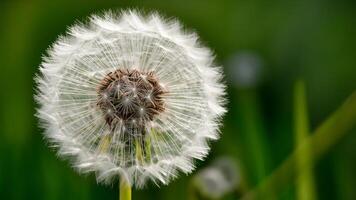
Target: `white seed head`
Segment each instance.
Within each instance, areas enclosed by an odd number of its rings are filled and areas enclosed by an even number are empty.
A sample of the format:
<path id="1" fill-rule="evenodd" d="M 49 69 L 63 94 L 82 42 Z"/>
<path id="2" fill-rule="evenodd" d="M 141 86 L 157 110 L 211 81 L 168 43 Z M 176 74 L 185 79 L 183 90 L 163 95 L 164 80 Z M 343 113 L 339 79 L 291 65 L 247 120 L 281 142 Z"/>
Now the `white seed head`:
<path id="1" fill-rule="evenodd" d="M 59 151 L 60 157 L 70 157 L 75 168 L 82 172 L 96 172 L 98 182 L 107 182 L 124 175 L 133 186 L 142 187 L 149 179 L 157 184 L 161 183 L 166 184 L 181 171 L 188 173 L 194 169 L 193 159 L 203 159 L 209 151 L 208 140 L 218 138 L 218 126 L 225 111 L 224 87 L 221 83 L 221 69 L 213 64 L 213 56 L 210 50 L 200 45 L 196 34 L 185 32 L 177 21 L 165 20 L 157 14 L 142 16 L 136 11 L 124 11 L 117 15 L 110 12 L 100 16 L 92 16 L 87 25 L 80 24 L 72 26 L 67 35 L 60 38 L 49 51 L 40 68 L 40 73 L 36 78 L 38 89 L 36 97 L 39 106 L 37 114 L 45 130 L 45 136 Z"/>
<path id="2" fill-rule="evenodd" d="M 201 170 L 195 175 L 194 179 L 195 183 L 202 195 L 215 199 L 221 199 L 223 196 L 232 191 L 239 186 L 240 180 L 240 170 L 238 166 L 230 157 L 222 157 L 217 159 L 213 164 Z"/>
<path id="3" fill-rule="evenodd" d="M 229 73 L 229 77 L 234 86 L 241 89 L 246 89 L 256 87 L 260 81 L 262 74 L 264 66 L 263 59 L 257 54 L 253 52 L 246 51 L 242 51 L 232 55 L 228 60 L 227 65 Z"/>

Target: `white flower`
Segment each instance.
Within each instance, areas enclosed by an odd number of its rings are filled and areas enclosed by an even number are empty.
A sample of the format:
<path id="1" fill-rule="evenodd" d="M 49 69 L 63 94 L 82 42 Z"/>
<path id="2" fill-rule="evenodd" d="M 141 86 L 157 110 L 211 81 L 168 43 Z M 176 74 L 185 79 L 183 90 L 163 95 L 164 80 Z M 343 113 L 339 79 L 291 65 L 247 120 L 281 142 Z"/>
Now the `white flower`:
<path id="1" fill-rule="evenodd" d="M 40 68 L 40 73 L 37 77 L 38 91 L 36 98 L 39 104 L 38 115 L 45 130 L 45 136 L 59 151 L 59 156 L 71 158 L 75 168 L 82 172 L 96 172 L 98 182 L 109 182 L 114 178 L 124 175 L 131 184 L 141 188 L 149 178 L 157 184 L 161 183 L 166 184 L 177 175 L 178 170 L 188 173 L 194 169 L 193 159 L 202 159 L 207 155 L 209 148 L 208 143 L 209 139 L 217 139 L 219 122 L 224 112 L 224 87 L 221 83 L 221 69 L 214 65 L 211 51 L 200 45 L 196 34 L 185 32 L 177 21 L 162 19 L 157 13 L 143 17 L 135 11 L 125 11 L 117 15 L 110 12 L 100 16 L 92 16 L 87 25 L 79 24 L 72 26 L 66 36 L 60 37 L 49 51 Z"/>

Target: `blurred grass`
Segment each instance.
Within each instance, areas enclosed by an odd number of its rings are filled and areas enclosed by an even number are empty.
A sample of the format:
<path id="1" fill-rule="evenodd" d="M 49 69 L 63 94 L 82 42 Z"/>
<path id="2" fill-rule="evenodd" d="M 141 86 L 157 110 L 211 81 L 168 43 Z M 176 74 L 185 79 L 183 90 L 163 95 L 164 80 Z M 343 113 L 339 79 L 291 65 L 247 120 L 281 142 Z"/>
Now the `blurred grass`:
<path id="1" fill-rule="evenodd" d="M 166 1 L 162 0 L 84 1 L 55 0 L 49 1 L 39 0 L 27 1 L 15 0 L 11 1 L 1 0 L 0 5 L 0 82 L 2 91 L 0 95 L 0 199 L 118 199 L 117 185 L 109 186 L 97 185 L 93 176 L 80 176 L 70 168 L 70 163 L 56 158 L 55 151 L 49 149 L 43 140 L 34 115 L 35 104 L 33 100 L 34 85 L 33 78 L 46 48 L 76 20 L 105 9 L 136 8 L 147 10 L 158 10 L 167 16 L 176 16 L 189 28 L 196 30 L 202 38 L 203 42 L 215 50 L 218 62 L 223 64 L 225 59 L 236 52 L 247 49 L 257 52 L 266 60 L 266 68 L 262 84 L 248 93 L 232 88 L 229 81 L 229 112 L 225 119 L 222 138 L 217 142 L 212 143 L 212 151 L 207 161 L 197 163 L 198 168 L 208 164 L 211 158 L 224 154 L 233 156 L 240 161 L 244 179 L 249 190 L 258 183 L 284 160 L 294 148 L 293 125 L 293 85 L 296 77 L 303 77 L 306 83 L 309 108 L 310 128 L 315 129 L 356 87 L 356 55 L 354 49 L 356 45 L 355 34 L 356 4 L 353 0 L 330 1 L 307 0 L 295 1 L 273 0 L 269 1 L 257 0 L 250 1 L 234 0 L 198 0 L 194 1 L 180 0 Z M 342 144 L 329 149 L 339 139 L 340 135 L 322 136 L 317 135 L 316 146 L 324 147 L 313 153 L 319 155 L 330 149 L 331 153 L 316 163 L 315 178 L 317 196 L 321 199 L 354 199 L 356 192 L 353 188 L 356 180 L 354 169 L 356 165 L 355 150 L 355 129 L 353 128 Z M 143 190 L 133 192 L 133 199 L 185 199 L 189 177 L 181 175 L 179 179 L 166 186 L 157 187 L 150 184 Z M 295 199 L 294 184 L 287 184 L 277 197 L 281 199 Z M 318 129 L 314 134 L 328 130 L 334 133 L 340 131 L 327 126 Z M 341 120 L 336 123 L 341 127 L 347 122 Z"/>
<path id="2" fill-rule="evenodd" d="M 313 161 L 312 146 L 306 146 L 297 156 L 297 170 L 299 171 L 299 175 L 296 176 L 296 191 L 297 199 L 304 200 L 312 200 L 317 199 L 315 191 L 315 187 L 313 171 Z M 310 133 L 309 130 L 309 122 L 307 104 L 307 100 L 305 88 L 305 84 L 302 80 L 298 80 L 295 84 L 294 89 L 294 119 L 295 139 L 296 149 L 299 145 L 303 145 L 303 143 L 308 137 Z"/>
<path id="3" fill-rule="evenodd" d="M 311 136 L 305 138 L 296 148 L 292 153 L 269 177 L 264 180 L 254 189 L 247 193 L 244 197 L 244 199 L 257 198 L 262 198 L 266 191 L 270 191 L 276 193 L 286 186 L 292 179 L 301 175 L 305 175 L 303 169 L 311 169 L 311 162 L 299 162 L 301 157 L 308 151 L 310 150 L 311 156 L 316 162 L 329 151 L 337 142 L 354 128 L 356 124 L 356 90 L 346 100 L 327 120 L 319 126 Z"/>

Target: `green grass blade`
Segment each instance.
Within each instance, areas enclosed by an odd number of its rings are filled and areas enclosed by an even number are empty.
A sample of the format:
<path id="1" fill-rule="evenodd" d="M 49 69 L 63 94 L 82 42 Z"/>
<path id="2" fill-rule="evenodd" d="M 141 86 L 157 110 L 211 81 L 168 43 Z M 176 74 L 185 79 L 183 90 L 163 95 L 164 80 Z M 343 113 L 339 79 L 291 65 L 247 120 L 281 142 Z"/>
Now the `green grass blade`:
<path id="1" fill-rule="evenodd" d="M 296 181 L 297 199 L 304 200 L 312 200 L 316 199 L 315 185 L 314 181 L 313 172 L 313 160 L 311 151 L 311 147 L 307 145 L 300 152 L 297 156 L 297 164 L 298 176 L 296 177 Z M 310 135 L 309 124 L 306 95 L 305 86 L 304 81 L 297 81 L 295 85 L 294 94 L 294 117 L 295 139 L 295 144 L 297 148 L 303 141 Z"/>
<path id="2" fill-rule="evenodd" d="M 356 125 L 356 91 L 354 91 L 352 95 L 323 123 L 316 129 L 312 135 L 307 137 L 291 154 L 270 176 L 260 183 L 257 187 L 246 194 L 242 199 L 263 198 L 262 194 L 267 191 L 273 192 L 275 193 L 280 190 L 294 179 L 298 171 L 294 170 L 300 153 L 306 150 L 304 148 L 313 147 L 312 154 L 315 162 L 322 157 L 325 153 Z"/>

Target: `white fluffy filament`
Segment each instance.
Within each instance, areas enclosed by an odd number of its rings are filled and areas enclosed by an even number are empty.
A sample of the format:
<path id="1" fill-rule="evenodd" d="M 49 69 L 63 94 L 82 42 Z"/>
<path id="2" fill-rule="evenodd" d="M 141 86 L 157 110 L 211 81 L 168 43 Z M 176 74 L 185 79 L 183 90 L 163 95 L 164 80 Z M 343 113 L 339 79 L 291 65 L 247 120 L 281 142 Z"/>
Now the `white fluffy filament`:
<path id="1" fill-rule="evenodd" d="M 178 170 L 188 173 L 194 170 L 193 159 L 202 159 L 207 155 L 209 148 L 207 141 L 218 138 L 218 127 L 221 116 L 225 113 L 224 104 L 224 87 L 221 83 L 221 69 L 213 64 L 213 56 L 210 50 L 200 45 L 196 34 L 184 32 L 181 26 L 177 21 L 166 21 L 156 13 L 143 17 L 135 11 L 125 11 L 116 16 L 110 12 L 100 16 L 92 16 L 88 25 L 73 25 L 66 36 L 60 38 L 48 52 L 48 56 L 44 60 L 40 67 L 40 73 L 36 78 L 39 89 L 35 99 L 39 102 L 38 115 L 45 130 L 45 135 L 59 151 L 59 155 L 72 158 L 74 167 L 81 172 L 95 172 L 99 182 L 109 182 L 120 175 L 124 175 L 133 186 L 141 187 L 150 179 L 156 183 L 166 184 L 177 175 Z M 98 99 L 98 93 L 97 89 L 106 75 L 119 69 L 126 70 L 136 70 L 142 72 L 153 72 L 157 78 L 161 87 L 166 91 L 162 97 L 165 110 L 155 115 L 153 119 L 145 120 L 144 126 L 135 127 L 135 119 L 128 128 L 127 123 L 117 120 L 114 128 L 109 126 L 105 119 L 105 112 L 97 105 Z M 124 107 L 124 101 L 120 102 L 121 107 L 128 109 L 132 99 L 128 99 Z M 144 108 L 139 111 L 145 112 Z M 109 114 L 113 111 L 108 109 Z"/>

